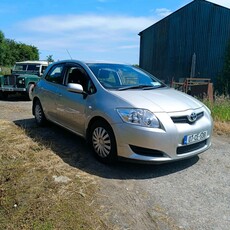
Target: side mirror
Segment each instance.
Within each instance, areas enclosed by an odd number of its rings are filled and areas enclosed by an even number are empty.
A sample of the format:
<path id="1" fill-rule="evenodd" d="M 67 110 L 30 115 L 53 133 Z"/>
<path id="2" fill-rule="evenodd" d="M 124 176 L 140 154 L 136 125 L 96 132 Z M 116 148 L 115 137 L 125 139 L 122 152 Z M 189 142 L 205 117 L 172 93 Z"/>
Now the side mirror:
<path id="1" fill-rule="evenodd" d="M 84 93 L 84 91 L 82 85 L 74 83 L 68 83 L 67 86 L 67 90 L 70 92 L 79 93 L 80 94 Z"/>

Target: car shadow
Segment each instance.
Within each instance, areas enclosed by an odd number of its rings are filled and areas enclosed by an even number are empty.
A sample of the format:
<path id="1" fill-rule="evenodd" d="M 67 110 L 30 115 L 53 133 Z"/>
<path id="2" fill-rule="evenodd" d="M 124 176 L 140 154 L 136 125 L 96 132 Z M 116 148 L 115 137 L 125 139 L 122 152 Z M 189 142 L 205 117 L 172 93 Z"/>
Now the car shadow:
<path id="1" fill-rule="evenodd" d="M 15 124 L 23 128 L 28 136 L 41 145 L 51 148 L 53 152 L 61 158 L 66 163 L 73 167 L 75 167 L 90 174 L 98 176 L 103 178 L 114 179 L 119 179 L 123 180 L 130 179 L 145 179 L 152 178 L 161 177 L 181 171 L 195 164 L 199 160 L 198 156 L 184 160 L 169 163 L 165 164 L 146 164 L 134 163 L 119 161 L 114 164 L 107 165 L 100 162 L 94 157 L 92 151 L 86 143 L 84 139 L 52 123 L 48 123 L 46 127 L 38 127 L 34 119 L 23 119 L 14 121 Z"/>
<path id="2" fill-rule="evenodd" d="M 10 95 L 6 98 L 4 98 L 0 97 L 0 100 L 3 101 L 15 102 L 22 101 L 29 101 L 31 100 L 27 97 L 29 96 L 17 94 L 13 95 L 15 94 L 11 95 Z"/>

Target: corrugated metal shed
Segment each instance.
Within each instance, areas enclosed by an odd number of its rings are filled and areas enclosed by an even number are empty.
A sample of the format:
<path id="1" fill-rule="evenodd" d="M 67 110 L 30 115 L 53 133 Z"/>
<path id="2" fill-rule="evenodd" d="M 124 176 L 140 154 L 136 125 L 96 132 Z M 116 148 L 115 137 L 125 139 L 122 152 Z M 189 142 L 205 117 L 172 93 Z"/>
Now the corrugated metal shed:
<path id="1" fill-rule="evenodd" d="M 195 52 L 196 56 L 195 77 L 211 78 L 214 82 L 217 76 L 223 67 L 226 48 L 230 41 L 230 9 L 214 4 L 204 0 L 194 0 L 194 1 L 183 7 L 140 33 L 140 67 L 148 71 L 159 78 L 169 82 L 174 78 L 176 80 L 183 78 L 189 77 L 191 71 L 192 57 Z"/>

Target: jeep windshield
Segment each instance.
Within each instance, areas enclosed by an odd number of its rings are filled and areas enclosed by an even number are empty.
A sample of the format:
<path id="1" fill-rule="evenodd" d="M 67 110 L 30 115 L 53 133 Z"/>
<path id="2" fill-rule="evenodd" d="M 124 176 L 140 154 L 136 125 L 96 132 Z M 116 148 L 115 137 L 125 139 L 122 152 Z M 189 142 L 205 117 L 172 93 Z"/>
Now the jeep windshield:
<path id="1" fill-rule="evenodd" d="M 13 73 L 32 73 L 38 75 L 39 75 L 40 65 L 38 64 L 17 64 L 14 66 Z"/>
<path id="2" fill-rule="evenodd" d="M 150 74 L 139 68 L 134 67 L 134 66 L 122 64 L 107 64 L 89 63 L 91 64 L 87 64 L 99 81 L 106 89 L 125 90 L 136 90 L 134 89 L 149 90 L 164 87 L 166 87 L 166 85 Z"/>

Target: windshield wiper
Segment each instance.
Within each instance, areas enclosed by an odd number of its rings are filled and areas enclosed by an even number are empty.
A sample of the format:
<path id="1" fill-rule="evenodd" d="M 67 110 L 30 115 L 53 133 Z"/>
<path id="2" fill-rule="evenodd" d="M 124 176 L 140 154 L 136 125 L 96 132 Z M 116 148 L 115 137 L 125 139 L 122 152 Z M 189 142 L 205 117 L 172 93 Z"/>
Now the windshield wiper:
<path id="1" fill-rule="evenodd" d="M 157 86 L 147 85 L 141 84 L 139 85 L 128 86 L 124 87 L 118 88 L 119 91 L 133 89 L 142 89 L 144 90 L 155 89 L 163 86 Z"/>

